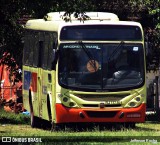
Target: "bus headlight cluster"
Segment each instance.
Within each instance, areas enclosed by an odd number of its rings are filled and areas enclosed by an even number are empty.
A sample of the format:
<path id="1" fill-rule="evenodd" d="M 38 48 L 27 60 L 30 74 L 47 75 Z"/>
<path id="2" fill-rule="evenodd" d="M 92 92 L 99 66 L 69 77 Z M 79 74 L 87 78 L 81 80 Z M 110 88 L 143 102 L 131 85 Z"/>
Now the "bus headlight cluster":
<path id="1" fill-rule="evenodd" d="M 72 107 L 76 106 L 76 104 L 73 100 L 68 97 L 63 97 L 63 99 L 62 104 L 68 107 Z"/>
<path id="2" fill-rule="evenodd" d="M 60 99 L 62 104 L 67 107 L 76 107 L 77 105 L 70 97 L 63 95 L 58 95 Z"/>
<path id="3" fill-rule="evenodd" d="M 125 107 L 136 107 L 140 105 L 142 101 L 142 99 L 140 95 L 137 96 L 130 101 L 129 101 Z"/>

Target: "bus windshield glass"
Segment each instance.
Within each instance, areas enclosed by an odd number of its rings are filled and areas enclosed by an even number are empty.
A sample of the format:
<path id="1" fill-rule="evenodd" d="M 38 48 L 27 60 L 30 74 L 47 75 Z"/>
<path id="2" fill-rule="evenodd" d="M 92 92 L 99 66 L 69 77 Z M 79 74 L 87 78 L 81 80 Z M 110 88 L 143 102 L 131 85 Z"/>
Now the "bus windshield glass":
<path id="1" fill-rule="evenodd" d="M 66 43 L 60 44 L 59 55 L 59 84 L 66 88 L 77 90 L 82 90 L 86 89 L 91 90 L 102 90 L 113 89 L 135 88 L 140 85 L 144 84 L 144 59 L 143 48 L 142 44 L 138 44 L 114 43 L 115 44 L 109 43 L 100 44 L 98 43 L 86 43 L 80 42 L 82 43 Z"/>
<path id="2" fill-rule="evenodd" d="M 115 41 L 113 40 L 128 41 L 137 41 L 142 40 L 142 33 L 139 27 L 137 26 L 119 25 L 88 25 L 82 26 L 78 25 L 80 26 L 66 26 L 62 28 L 60 36 L 60 40 L 90 40 L 105 41 L 109 40 Z"/>

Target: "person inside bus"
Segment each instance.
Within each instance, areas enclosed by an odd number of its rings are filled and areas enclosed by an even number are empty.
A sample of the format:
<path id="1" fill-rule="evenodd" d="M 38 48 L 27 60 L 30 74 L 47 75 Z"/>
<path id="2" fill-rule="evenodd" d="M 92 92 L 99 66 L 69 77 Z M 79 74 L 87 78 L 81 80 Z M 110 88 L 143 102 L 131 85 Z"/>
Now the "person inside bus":
<path id="1" fill-rule="evenodd" d="M 139 82 L 140 78 L 141 78 L 140 73 L 140 71 L 138 67 L 137 66 L 137 65 L 139 61 L 139 57 L 137 56 L 138 54 L 138 52 L 130 51 L 132 50 L 128 50 L 123 52 L 124 53 L 126 53 L 122 55 L 121 59 L 117 64 L 117 72 L 114 73 L 113 76 L 114 83 L 119 83 L 126 84 L 124 83 L 131 84 L 129 83 Z"/>

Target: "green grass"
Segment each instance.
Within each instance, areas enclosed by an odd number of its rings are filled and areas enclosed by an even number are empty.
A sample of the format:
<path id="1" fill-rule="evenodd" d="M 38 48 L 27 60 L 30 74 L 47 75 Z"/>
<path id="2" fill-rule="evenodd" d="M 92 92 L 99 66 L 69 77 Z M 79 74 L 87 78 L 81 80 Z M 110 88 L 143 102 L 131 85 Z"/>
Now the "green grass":
<path id="1" fill-rule="evenodd" d="M 26 115 L 20 114 L 22 113 L 16 114 L 11 112 L 7 112 L 2 109 L 0 109 L 0 123 L 3 124 L 28 124 L 29 126 L 30 117 Z"/>
<path id="2" fill-rule="evenodd" d="M 100 126 L 95 126 L 91 128 L 86 127 L 86 129 L 80 131 L 78 130 L 71 130 L 73 129 L 67 127 L 63 130 L 56 131 L 52 131 L 45 129 L 43 129 L 31 128 L 29 124 L 30 120 L 31 119 L 27 116 L 22 114 L 17 114 L 5 112 L 1 110 L 0 113 L 0 136 L 18 137 L 33 137 L 37 137 L 42 138 L 43 144 L 64 144 L 64 143 L 69 145 L 72 144 L 76 145 L 77 144 L 96 144 L 96 145 L 109 143 L 110 144 L 126 144 L 124 145 L 131 144 L 153 144 L 153 140 L 157 141 L 159 142 L 155 144 L 160 144 L 160 123 L 156 122 L 149 122 L 136 124 L 136 128 L 132 129 L 122 128 L 118 129 L 111 128 L 107 128 L 103 129 L 98 127 Z M 134 139 L 141 141 L 146 141 L 141 143 L 139 142 L 129 142 L 132 140 L 134 141 Z M 150 140 L 146 142 L 147 138 L 148 139 Z M 152 143 L 148 142 L 152 140 Z"/>

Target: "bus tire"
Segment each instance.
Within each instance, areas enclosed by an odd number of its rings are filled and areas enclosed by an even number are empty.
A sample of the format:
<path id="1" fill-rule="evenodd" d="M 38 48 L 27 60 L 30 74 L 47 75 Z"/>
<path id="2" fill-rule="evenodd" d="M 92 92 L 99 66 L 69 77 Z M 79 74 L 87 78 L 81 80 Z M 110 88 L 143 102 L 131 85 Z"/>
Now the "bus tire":
<path id="1" fill-rule="evenodd" d="M 31 112 L 30 124 L 32 128 L 36 128 L 40 127 L 39 123 L 40 125 L 39 118 L 37 117 L 35 117 L 33 112 Z"/>

